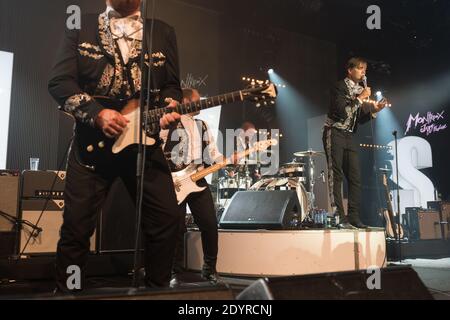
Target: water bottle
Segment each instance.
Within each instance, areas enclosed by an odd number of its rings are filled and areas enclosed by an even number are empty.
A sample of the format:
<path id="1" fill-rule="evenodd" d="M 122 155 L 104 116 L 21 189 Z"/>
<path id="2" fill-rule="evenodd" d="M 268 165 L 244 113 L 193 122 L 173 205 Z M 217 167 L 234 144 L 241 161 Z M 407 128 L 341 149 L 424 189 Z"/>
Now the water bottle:
<path id="1" fill-rule="evenodd" d="M 314 224 L 318 224 L 319 218 L 318 213 L 315 211 L 314 210 L 313 216 Z"/>
<path id="2" fill-rule="evenodd" d="M 299 218 L 297 214 L 294 214 L 291 221 L 291 229 L 297 229 L 297 228 L 299 224 Z"/>
<path id="3" fill-rule="evenodd" d="M 326 213 L 326 228 L 332 228 L 332 217 L 327 214 L 329 213 Z"/>
<path id="4" fill-rule="evenodd" d="M 322 210 L 323 220 L 323 224 L 324 228 L 327 228 L 327 222 L 328 216 L 326 211 L 324 210 Z"/>

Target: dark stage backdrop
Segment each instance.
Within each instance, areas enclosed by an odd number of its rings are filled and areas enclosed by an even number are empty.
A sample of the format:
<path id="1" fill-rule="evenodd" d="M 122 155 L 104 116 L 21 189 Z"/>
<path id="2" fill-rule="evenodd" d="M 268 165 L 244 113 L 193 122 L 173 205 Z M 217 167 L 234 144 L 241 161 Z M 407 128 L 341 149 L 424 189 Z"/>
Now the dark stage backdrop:
<path id="1" fill-rule="evenodd" d="M 241 88 L 244 84 L 241 79 L 244 75 L 267 78 L 266 67 L 272 67 L 288 81 L 291 89 L 297 89 L 305 100 L 291 102 L 290 122 L 281 121 L 277 115 L 285 110 L 261 110 L 249 105 L 239 104 L 227 106 L 222 112 L 221 128 L 238 128 L 244 119 L 250 119 L 261 128 L 283 128 L 285 137 L 281 145 L 282 158 L 289 159 L 291 152 L 306 148 L 306 121 L 309 116 L 324 113 L 327 106 L 327 94 L 325 88 L 335 79 L 336 69 L 335 64 L 336 56 L 334 44 L 278 29 L 269 28 L 261 21 L 236 20 L 229 14 L 233 11 L 219 6 L 204 5 L 199 1 L 156 0 L 156 17 L 162 19 L 175 27 L 178 40 L 182 80 L 184 85 L 197 87 L 203 95 L 213 95 Z M 71 121 L 61 116 L 57 110 L 57 106 L 47 92 L 47 82 L 52 64 L 65 26 L 66 10 L 69 5 L 79 5 L 85 14 L 104 11 L 104 2 L 100 0 L 16 0 L 0 0 L 0 49 L 15 53 L 11 105 L 7 168 L 26 169 L 29 165 L 29 157 L 40 157 L 40 169 L 56 169 L 63 156 L 71 135 Z M 306 112 L 306 105 L 312 108 Z"/>

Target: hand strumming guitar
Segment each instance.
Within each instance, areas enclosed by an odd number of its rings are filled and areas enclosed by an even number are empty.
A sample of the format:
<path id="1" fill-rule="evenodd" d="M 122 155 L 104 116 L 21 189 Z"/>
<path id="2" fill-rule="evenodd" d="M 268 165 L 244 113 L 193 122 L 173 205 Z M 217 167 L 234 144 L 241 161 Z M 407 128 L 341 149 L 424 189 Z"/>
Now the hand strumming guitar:
<path id="1" fill-rule="evenodd" d="M 129 122 L 121 113 L 111 109 L 103 109 L 97 116 L 95 121 L 96 125 L 100 128 L 107 137 L 112 138 L 117 137 L 122 134 L 123 131 L 126 127 Z"/>

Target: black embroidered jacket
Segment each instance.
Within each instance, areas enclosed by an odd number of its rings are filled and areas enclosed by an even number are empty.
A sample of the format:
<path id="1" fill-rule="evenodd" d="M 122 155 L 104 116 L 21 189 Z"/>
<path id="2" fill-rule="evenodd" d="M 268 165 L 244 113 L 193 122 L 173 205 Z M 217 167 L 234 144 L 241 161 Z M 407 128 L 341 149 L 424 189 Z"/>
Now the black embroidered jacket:
<path id="1" fill-rule="evenodd" d="M 96 116 L 104 108 L 91 97 L 97 95 L 120 99 L 127 99 L 138 96 L 141 90 L 141 80 L 140 59 L 142 48 L 142 41 L 135 41 L 131 48 L 129 61 L 125 65 L 119 48 L 110 31 L 110 23 L 107 13 L 97 15 L 87 15 L 82 17 L 82 25 L 80 30 L 66 30 L 65 36 L 58 53 L 48 86 L 50 93 L 60 105 L 64 111 L 71 113 L 75 118 L 78 124 L 94 126 Z M 167 98 L 171 98 L 181 102 L 182 94 L 180 86 L 178 56 L 176 37 L 173 28 L 161 21 L 155 20 L 154 25 L 152 58 L 153 58 L 151 86 L 152 90 L 160 90 L 160 104 Z M 147 68 L 150 60 L 148 54 L 145 54 Z M 147 33 L 147 39 L 151 38 Z"/>
<path id="2" fill-rule="evenodd" d="M 358 124 L 362 124 L 367 122 L 376 117 L 375 114 L 371 114 L 371 104 L 365 103 L 361 103 L 357 98 L 362 91 L 364 89 L 347 78 L 337 82 L 331 91 L 331 100 L 327 119 L 324 127 L 331 127 L 350 132 L 356 132 Z"/>

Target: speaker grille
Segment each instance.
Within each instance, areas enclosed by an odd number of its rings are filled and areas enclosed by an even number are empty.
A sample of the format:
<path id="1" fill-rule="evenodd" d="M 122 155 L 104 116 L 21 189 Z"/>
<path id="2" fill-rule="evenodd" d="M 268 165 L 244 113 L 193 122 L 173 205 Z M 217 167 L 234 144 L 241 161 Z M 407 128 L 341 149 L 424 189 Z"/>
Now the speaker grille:
<path id="1" fill-rule="evenodd" d="M 379 270 L 379 288 L 369 289 L 368 284 L 373 273 L 365 270 L 358 271 L 334 273 L 265 279 L 265 286 L 261 282 L 256 282 L 246 289 L 238 296 L 238 300 L 314 300 L 318 299 L 359 300 L 363 299 L 376 300 L 396 300 L 411 299 L 416 300 L 421 299 L 432 299 L 431 295 L 414 270 L 408 267 L 393 267 Z"/>
<path id="2" fill-rule="evenodd" d="M 290 223 L 294 214 L 299 214 L 300 210 L 300 205 L 295 191 L 291 190 L 285 191 L 245 191 L 236 193 L 233 197 L 229 206 L 224 213 L 220 222 L 220 227 L 224 228 L 249 229 L 282 229 L 289 228 Z"/>
<path id="3" fill-rule="evenodd" d="M 18 175 L 14 175 L 6 171 L 0 171 L 0 211 L 14 217 L 18 217 L 18 208 L 19 182 L 20 180 Z M 4 232 L 12 231 L 13 227 L 14 227 L 13 223 L 8 220 L 0 215 L 0 231 L 6 231 Z"/>

